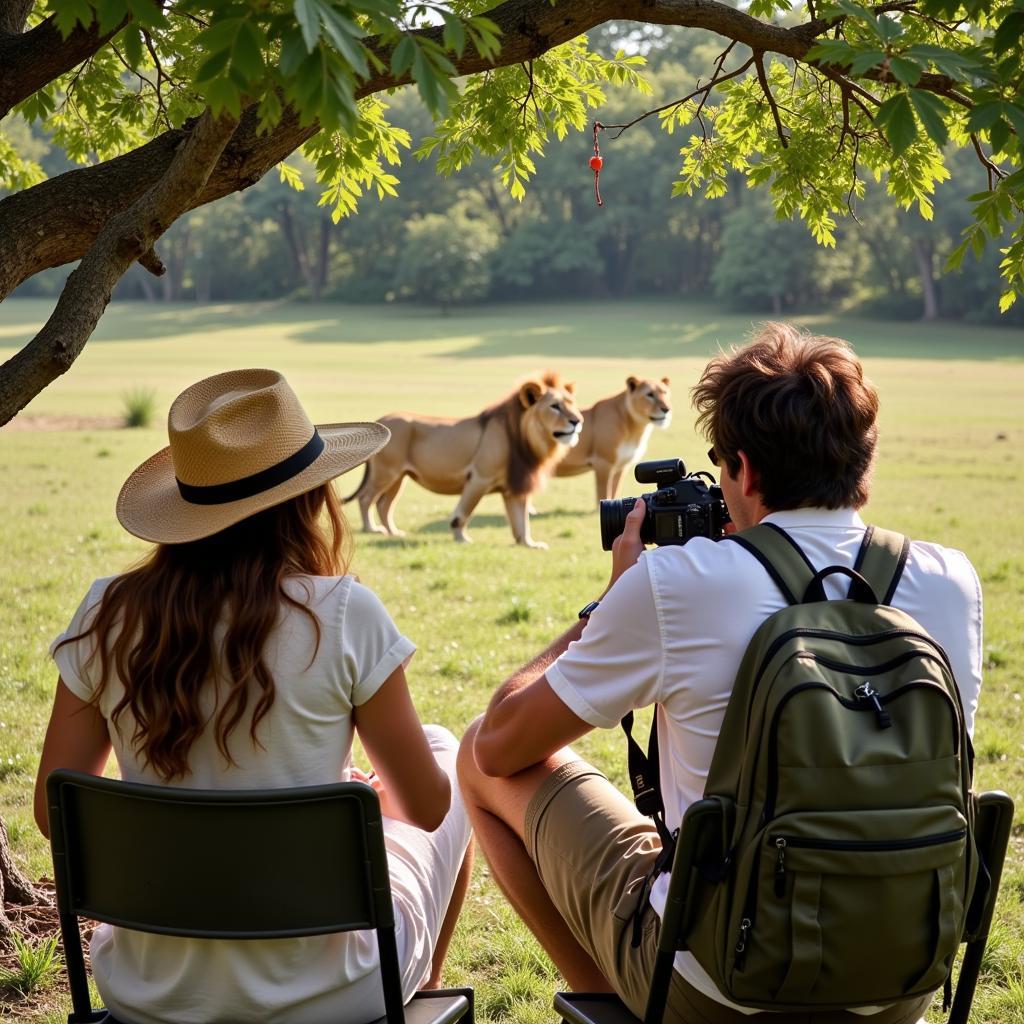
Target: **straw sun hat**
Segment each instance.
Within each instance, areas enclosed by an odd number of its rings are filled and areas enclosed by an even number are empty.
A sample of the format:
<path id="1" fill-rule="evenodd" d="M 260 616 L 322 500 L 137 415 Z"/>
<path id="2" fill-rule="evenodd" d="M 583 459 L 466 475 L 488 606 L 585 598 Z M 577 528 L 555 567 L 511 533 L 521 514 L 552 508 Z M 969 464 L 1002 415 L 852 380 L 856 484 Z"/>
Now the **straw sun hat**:
<path id="1" fill-rule="evenodd" d="M 149 541 L 168 544 L 182 543 L 210 536 L 258 512 L 298 496 L 361 464 L 386 444 L 391 433 L 376 421 L 313 425 L 281 373 L 266 369 L 245 369 L 213 375 L 189 387 L 172 403 L 168 416 L 169 445 L 140 465 L 124 483 L 117 502 L 117 518 L 130 533 Z"/>

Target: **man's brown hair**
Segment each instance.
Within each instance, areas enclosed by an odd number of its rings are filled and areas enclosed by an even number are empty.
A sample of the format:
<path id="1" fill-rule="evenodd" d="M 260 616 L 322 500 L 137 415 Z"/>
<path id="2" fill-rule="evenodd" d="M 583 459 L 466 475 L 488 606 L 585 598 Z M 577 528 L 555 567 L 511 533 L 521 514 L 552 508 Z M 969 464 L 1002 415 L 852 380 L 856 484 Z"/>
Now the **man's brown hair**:
<path id="1" fill-rule="evenodd" d="M 692 393 L 699 427 L 712 443 L 719 462 L 734 477 L 741 467 L 737 452 L 744 451 L 759 477 L 763 504 L 773 511 L 807 506 L 860 508 L 867 501 L 869 479 L 877 437 L 878 396 L 849 344 L 837 338 L 810 335 L 786 324 L 771 323 L 764 325 L 747 346 L 712 359 Z"/>

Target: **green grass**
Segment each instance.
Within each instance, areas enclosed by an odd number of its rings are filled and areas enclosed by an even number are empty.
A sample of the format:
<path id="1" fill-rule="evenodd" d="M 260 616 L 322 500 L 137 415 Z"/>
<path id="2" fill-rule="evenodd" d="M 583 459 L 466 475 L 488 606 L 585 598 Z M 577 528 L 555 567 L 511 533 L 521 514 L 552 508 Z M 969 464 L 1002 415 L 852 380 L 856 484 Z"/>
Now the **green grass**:
<path id="1" fill-rule="evenodd" d="M 13 941 L 19 967 L 12 970 L 0 970 L 0 991 L 7 988 L 23 997 L 28 997 L 52 985 L 58 976 L 63 965 L 58 949 L 58 937 L 55 935 L 33 942 L 15 933 Z"/>
<path id="2" fill-rule="evenodd" d="M 621 389 L 627 375 L 671 376 L 675 395 L 673 425 L 653 437 L 649 457 L 679 455 L 706 469 L 686 396 L 710 352 L 743 339 L 752 320 L 694 304 L 633 302 L 620 304 L 544 305 L 459 311 L 446 318 L 419 309 L 324 306 L 112 306 L 74 368 L 27 408 L 27 415 L 116 417 L 127 387 L 154 388 L 158 410 L 151 429 L 0 432 L 0 485 L 4 565 L 0 583 L 0 813 L 8 824 L 18 860 L 33 878 L 49 872 L 47 851 L 31 820 L 31 795 L 36 762 L 56 678 L 47 645 L 66 623 L 93 578 L 119 571 L 146 550 L 113 519 L 114 500 L 127 473 L 167 440 L 162 426 L 169 402 L 183 387 L 206 374 L 243 365 L 281 368 L 317 421 L 373 418 L 396 409 L 468 415 L 506 392 L 521 374 L 550 365 L 576 381 L 582 405 Z M 854 341 L 882 397 L 881 438 L 869 520 L 965 550 L 983 578 L 987 666 L 976 733 L 979 787 L 1006 789 L 1024 809 L 1023 708 L 1024 649 L 1024 332 L 947 325 L 814 319 L 810 326 Z M 455 501 L 408 484 L 396 507 L 404 539 L 357 535 L 353 569 L 381 596 L 402 629 L 420 646 L 408 673 L 421 716 L 459 731 L 482 710 L 495 685 L 571 623 L 578 608 L 603 588 L 609 564 L 600 544 L 590 476 L 554 480 L 538 498 L 532 533 L 551 547 L 544 553 L 514 547 L 498 496 L 485 498 L 469 528 L 476 544 L 455 546 L 445 525 Z M 551 1021 L 550 997 L 558 978 L 495 888 L 482 859 L 452 948 L 446 981 L 477 986 L 480 1021 Z M 998 924 L 976 1005 L 976 1021 L 1024 1022 L 1024 826 L 1020 810 L 997 915 Z M 0 309 L 0 356 L 33 334 L 47 313 L 40 301 L 6 302 Z M 626 791 L 624 744 L 619 733 L 592 732 L 578 747 Z M 57 1004 L 21 1017 L 11 1006 L 10 1019 L 39 1022 L 60 1017 Z M 342 480 L 343 494 L 355 489 L 358 472 Z M 628 480 L 627 495 L 644 490 Z"/>

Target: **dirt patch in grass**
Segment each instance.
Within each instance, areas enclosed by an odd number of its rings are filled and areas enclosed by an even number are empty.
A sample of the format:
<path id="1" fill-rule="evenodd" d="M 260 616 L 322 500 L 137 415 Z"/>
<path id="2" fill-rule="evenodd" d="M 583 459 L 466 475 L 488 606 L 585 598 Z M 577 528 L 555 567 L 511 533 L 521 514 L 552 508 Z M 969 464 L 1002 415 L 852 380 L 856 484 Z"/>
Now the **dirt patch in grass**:
<path id="1" fill-rule="evenodd" d="M 48 902 L 41 901 L 27 906 L 7 904 L 5 910 L 16 933 L 33 945 L 61 934 L 52 880 L 45 878 L 36 883 L 36 889 Z M 26 995 L 14 988 L 0 985 L 0 1020 L 24 1020 L 53 1008 L 56 996 L 67 992 L 62 969 L 57 983 L 49 982 L 43 987 Z M 20 965 L 17 952 L 12 944 L 0 941 L 0 977 L 8 972 L 17 973 Z M 95 926 L 94 922 L 80 921 L 86 963 L 88 967 L 88 943 Z M 60 957 L 63 964 L 63 948 L 60 944 Z"/>
<path id="2" fill-rule="evenodd" d="M 70 431 L 94 429 L 98 430 L 119 429 L 124 427 L 124 417 L 112 416 L 59 416 L 37 415 L 19 415 L 0 428 L 3 432 L 44 431 Z"/>

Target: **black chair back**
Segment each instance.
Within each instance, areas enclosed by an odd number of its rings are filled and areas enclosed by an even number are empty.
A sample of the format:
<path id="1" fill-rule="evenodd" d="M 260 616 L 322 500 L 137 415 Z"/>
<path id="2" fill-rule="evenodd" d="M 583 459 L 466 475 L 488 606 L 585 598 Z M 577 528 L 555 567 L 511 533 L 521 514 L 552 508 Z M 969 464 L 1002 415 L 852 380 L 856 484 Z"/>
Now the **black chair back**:
<path id="1" fill-rule="evenodd" d="M 75 1014 L 87 1021 L 91 1011 L 77 918 L 81 916 L 127 928 L 169 935 L 223 939 L 285 938 L 373 928 L 377 932 L 387 1020 L 404 1021 L 390 888 L 379 801 L 372 787 L 356 782 L 295 789 L 229 791 L 194 790 L 120 782 L 59 769 L 46 779 L 55 883 Z"/>

